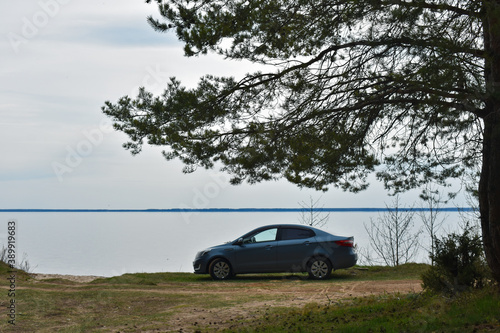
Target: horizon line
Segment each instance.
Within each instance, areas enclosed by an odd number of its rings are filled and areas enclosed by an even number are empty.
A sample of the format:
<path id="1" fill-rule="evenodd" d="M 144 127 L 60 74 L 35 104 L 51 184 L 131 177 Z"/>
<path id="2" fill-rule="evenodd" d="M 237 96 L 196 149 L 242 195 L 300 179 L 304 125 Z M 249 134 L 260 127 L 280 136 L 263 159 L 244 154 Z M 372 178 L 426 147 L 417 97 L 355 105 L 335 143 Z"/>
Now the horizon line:
<path id="1" fill-rule="evenodd" d="M 304 212 L 311 211 L 311 208 L 179 208 L 157 209 L 151 208 L 153 209 L 0 209 L 0 213 L 12 212 L 29 213 L 35 213 L 78 212 L 104 212 L 102 213 L 111 212 L 140 212 L 144 213 L 151 212 L 177 213 L 190 212 L 217 212 L 221 213 L 228 212 Z M 373 212 L 394 211 L 398 209 L 402 211 L 412 211 L 421 212 L 425 211 L 454 212 L 468 212 L 476 210 L 471 207 L 446 207 L 429 209 L 431 208 L 412 208 L 408 207 L 398 208 L 393 208 L 389 207 L 379 208 L 374 207 L 372 208 L 352 207 L 350 208 L 313 208 L 312 211 L 319 212 Z"/>

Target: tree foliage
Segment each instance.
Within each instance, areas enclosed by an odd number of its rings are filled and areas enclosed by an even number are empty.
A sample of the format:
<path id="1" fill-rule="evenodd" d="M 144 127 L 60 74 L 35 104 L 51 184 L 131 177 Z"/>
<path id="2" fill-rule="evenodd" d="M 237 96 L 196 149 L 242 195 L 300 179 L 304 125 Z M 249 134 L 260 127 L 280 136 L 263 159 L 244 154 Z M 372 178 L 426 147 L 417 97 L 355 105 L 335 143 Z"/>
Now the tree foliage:
<path id="1" fill-rule="evenodd" d="M 160 32 L 174 32 L 183 43 L 186 56 L 197 56 L 212 52 L 231 60 L 247 60 L 260 65 L 262 70 L 238 78 L 207 75 L 201 78 L 197 87 L 187 88 L 173 77 L 161 96 L 154 96 L 142 88 L 137 98 L 122 97 L 117 103 L 106 102 L 103 112 L 115 120 L 115 128 L 128 134 L 130 141 L 124 145 L 134 153 L 139 153 L 144 142 L 167 147 L 164 154 L 167 159 L 180 158 L 186 166 L 184 171 L 189 172 L 199 167 L 211 168 L 217 165 L 232 175 L 231 183 L 254 182 L 284 178 L 300 186 L 324 190 L 333 186 L 354 192 L 367 188 L 367 175 L 374 171 L 387 188 L 397 192 L 417 187 L 430 181 L 443 185 L 449 177 L 461 177 L 468 168 L 483 163 L 479 191 L 484 242 L 490 265 L 497 266 L 495 278 L 500 282 L 500 207 L 500 176 L 496 175 L 500 167 L 500 60 L 500 2 L 496 0 L 260 0 L 254 1 L 156 0 L 160 17 L 148 17 L 150 25 Z"/>
<path id="2" fill-rule="evenodd" d="M 252 73 L 241 79 L 204 76 L 196 89 L 187 89 L 173 78 L 162 96 L 154 97 L 143 89 L 135 101 L 124 97 L 115 105 L 108 102 L 103 111 L 117 120 L 117 127 L 129 135 L 132 141 L 126 145 L 135 153 L 140 151 L 144 138 L 151 144 L 171 147 L 165 154 L 168 159 L 177 157 L 185 162 L 189 172 L 199 165 L 210 168 L 219 160 L 233 176 L 233 184 L 245 180 L 256 182 L 283 177 L 298 185 L 320 189 L 335 186 L 355 191 L 366 188 L 365 176 L 381 162 L 388 167 L 377 174 L 390 188 L 403 189 L 416 186 L 431 178 L 441 181 L 450 176 L 458 176 L 466 165 L 477 162 L 480 138 L 476 113 L 480 112 L 484 90 L 483 67 L 480 61 L 480 22 L 474 13 L 479 10 L 479 2 L 457 1 L 448 5 L 431 5 L 421 1 L 286 1 L 158 1 L 162 20 L 148 18 L 151 25 L 159 31 L 175 30 L 179 39 L 184 42 L 186 56 L 215 52 L 229 59 L 247 59 L 275 71 Z"/>

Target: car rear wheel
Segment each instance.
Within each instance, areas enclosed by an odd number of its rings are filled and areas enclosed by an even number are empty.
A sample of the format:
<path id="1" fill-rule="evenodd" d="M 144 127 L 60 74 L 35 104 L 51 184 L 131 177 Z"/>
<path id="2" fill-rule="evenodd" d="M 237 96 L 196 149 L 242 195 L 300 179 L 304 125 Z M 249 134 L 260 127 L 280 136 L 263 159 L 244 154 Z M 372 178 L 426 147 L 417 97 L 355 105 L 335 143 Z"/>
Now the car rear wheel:
<path id="1" fill-rule="evenodd" d="M 213 260 L 210 265 L 209 268 L 209 272 L 211 276 L 214 280 L 224 280 L 229 279 L 232 275 L 232 270 L 230 264 L 225 260 L 220 258 L 216 258 L 218 259 Z"/>
<path id="2" fill-rule="evenodd" d="M 325 258 L 321 257 L 316 257 L 318 258 L 314 258 L 309 262 L 308 267 L 308 271 L 310 278 L 314 279 L 321 280 L 329 278 L 332 270 L 332 266 L 329 260 Z"/>

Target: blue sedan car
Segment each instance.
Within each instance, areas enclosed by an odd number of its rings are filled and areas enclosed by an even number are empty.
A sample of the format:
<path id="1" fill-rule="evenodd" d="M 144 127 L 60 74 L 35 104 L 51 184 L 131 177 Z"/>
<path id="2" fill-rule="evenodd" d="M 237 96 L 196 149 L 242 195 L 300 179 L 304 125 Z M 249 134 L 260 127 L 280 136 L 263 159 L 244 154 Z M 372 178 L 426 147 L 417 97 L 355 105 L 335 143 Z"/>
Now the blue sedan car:
<path id="1" fill-rule="evenodd" d="M 314 279 L 325 279 L 330 276 L 332 269 L 338 269 L 352 267 L 357 263 L 357 255 L 353 249 L 354 241 L 353 237 L 346 237 L 336 236 L 312 227 L 300 225 L 270 225 L 255 229 L 231 242 L 206 249 L 197 253 L 193 266 L 195 274 L 210 274 L 214 280 L 224 280 L 232 277 L 236 274 L 255 273 L 302 272 L 308 272 L 310 277 Z"/>

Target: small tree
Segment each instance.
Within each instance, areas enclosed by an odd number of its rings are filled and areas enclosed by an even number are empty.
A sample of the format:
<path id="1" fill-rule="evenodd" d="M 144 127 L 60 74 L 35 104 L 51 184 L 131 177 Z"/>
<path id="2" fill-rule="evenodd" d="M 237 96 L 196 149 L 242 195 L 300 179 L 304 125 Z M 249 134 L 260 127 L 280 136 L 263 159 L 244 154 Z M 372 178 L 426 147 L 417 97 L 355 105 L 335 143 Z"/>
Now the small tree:
<path id="1" fill-rule="evenodd" d="M 327 223 L 330 214 L 325 214 L 321 209 L 325 207 L 323 206 L 318 209 L 318 205 L 320 198 L 315 201 L 313 199 L 311 195 L 310 197 L 309 204 L 304 201 L 298 203 L 302 207 L 300 219 L 299 220 L 301 224 L 317 227 L 323 227 Z"/>
<path id="2" fill-rule="evenodd" d="M 486 282 L 489 275 L 489 271 L 485 261 L 481 238 L 474 227 L 468 223 L 461 234 L 453 233 L 441 239 L 435 239 L 436 248 L 435 253 L 431 258 L 435 264 L 422 275 L 423 288 L 437 292 L 445 292 L 456 293 L 471 288 L 478 288 L 483 287 Z"/>
<path id="3" fill-rule="evenodd" d="M 393 207 L 390 208 L 386 205 L 387 210 L 383 215 L 378 217 L 377 221 L 371 220 L 370 226 L 364 225 L 370 240 L 371 246 L 378 256 L 384 261 L 386 265 L 393 266 L 397 266 L 401 264 L 407 263 L 414 258 L 418 251 L 420 230 L 415 233 L 413 230 L 414 226 L 414 209 L 400 208 L 399 196 L 396 196 L 393 202 Z"/>
<path id="4" fill-rule="evenodd" d="M 447 202 L 443 198 L 440 192 L 431 185 L 428 184 L 423 191 L 420 197 L 424 202 L 427 207 L 427 211 L 421 211 L 419 214 L 422 221 L 425 229 L 430 237 L 431 240 L 430 257 L 433 265 L 434 263 L 433 259 L 435 252 L 435 240 L 438 232 L 444 222 L 445 218 L 439 219 L 441 204 Z"/>

